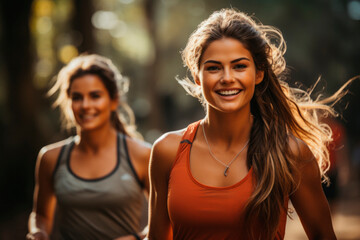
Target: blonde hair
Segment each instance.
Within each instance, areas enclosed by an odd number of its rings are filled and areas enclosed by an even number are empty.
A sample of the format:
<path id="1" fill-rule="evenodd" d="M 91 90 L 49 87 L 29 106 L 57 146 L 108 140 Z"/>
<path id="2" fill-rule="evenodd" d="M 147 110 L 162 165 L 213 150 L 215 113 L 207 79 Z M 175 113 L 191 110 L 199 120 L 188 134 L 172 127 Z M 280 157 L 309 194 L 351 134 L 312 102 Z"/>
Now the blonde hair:
<path id="1" fill-rule="evenodd" d="M 67 65 L 62 68 L 57 76 L 54 84 L 48 93 L 49 96 L 58 94 L 53 106 L 60 108 L 64 127 L 68 129 L 75 126 L 75 121 L 71 106 L 71 101 L 69 97 L 69 91 L 73 80 L 84 75 L 89 74 L 97 75 L 101 79 L 107 90 L 111 99 L 119 99 L 119 109 L 111 114 L 111 121 L 115 129 L 131 137 L 141 138 L 141 136 L 136 130 L 134 113 L 127 103 L 126 100 L 126 96 L 129 86 L 129 82 L 127 78 L 123 77 L 111 60 L 102 56 L 94 54 L 89 55 L 83 54 L 71 60 Z"/>
<path id="2" fill-rule="evenodd" d="M 256 235 L 261 239 L 274 239 L 279 222 L 281 211 L 287 211 L 283 206 L 288 196 L 296 190 L 298 184 L 294 175 L 298 171 L 294 156 L 289 147 L 289 136 L 295 136 L 306 143 L 317 160 L 323 179 L 327 179 L 325 174 L 329 167 L 329 154 L 326 146 L 332 139 L 332 132 L 328 125 L 320 122 L 320 116 L 337 115 L 332 106 L 347 92 L 344 90 L 351 80 L 332 96 L 325 99 L 318 98 L 314 100 L 310 97 L 312 91 L 305 91 L 298 88 L 292 88 L 285 82 L 286 68 L 286 63 L 283 56 L 286 51 L 286 44 L 280 31 L 272 26 L 266 26 L 243 13 L 233 9 L 223 9 L 213 13 L 209 18 L 200 23 L 197 29 L 192 33 L 182 54 L 183 62 L 189 69 L 194 79 L 199 75 L 199 66 L 202 55 L 211 42 L 224 38 L 231 38 L 239 40 L 252 54 L 257 70 L 264 71 L 264 80 L 256 86 L 254 96 L 251 102 L 251 112 L 254 116 L 254 123 L 252 127 L 247 158 L 248 168 L 252 167 L 256 181 L 255 189 L 245 209 L 246 222 L 260 222 L 263 227 L 260 229 L 253 226 L 248 229 L 252 240 Z M 202 104 L 206 105 L 200 86 L 196 85 L 189 77 L 178 81 L 189 94 L 199 99 Z"/>

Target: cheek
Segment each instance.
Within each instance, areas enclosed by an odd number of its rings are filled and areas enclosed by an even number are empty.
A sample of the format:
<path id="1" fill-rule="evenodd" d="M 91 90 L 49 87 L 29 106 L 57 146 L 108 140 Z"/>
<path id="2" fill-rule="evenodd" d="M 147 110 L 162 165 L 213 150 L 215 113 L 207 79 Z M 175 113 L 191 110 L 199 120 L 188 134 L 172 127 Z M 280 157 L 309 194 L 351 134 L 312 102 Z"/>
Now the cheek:
<path id="1" fill-rule="evenodd" d="M 74 110 L 74 112 L 79 110 L 80 108 L 80 103 L 76 102 L 71 102 L 70 106 L 72 110 L 73 112 Z"/>
<path id="2" fill-rule="evenodd" d="M 201 81 L 200 81 L 202 86 L 215 84 L 218 80 L 220 76 L 219 75 L 221 74 L 217 74 L 213 73 L 212 74 L 208 73 L 204 73 L 201 77 Z"/>
<path id="3" fill-rule="evenodd" d="M 113 111 L 114 105 L 112 102 L 107 99 L 102 99 L 101 101 L 97 102 L 97 107 L 100 109 L 102 109 L 106 111 Z"/>

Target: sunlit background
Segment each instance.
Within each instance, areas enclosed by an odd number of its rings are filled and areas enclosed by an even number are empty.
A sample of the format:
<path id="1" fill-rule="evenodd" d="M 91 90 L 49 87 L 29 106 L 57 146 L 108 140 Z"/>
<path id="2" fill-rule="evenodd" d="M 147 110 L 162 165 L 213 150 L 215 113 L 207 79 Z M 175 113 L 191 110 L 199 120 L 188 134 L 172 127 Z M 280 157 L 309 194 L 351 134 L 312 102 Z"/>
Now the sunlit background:
<path id="1" fill-rule="evenodd" d="M 127 99 L 136 116 L 138 128 L 146 140 L 151 143 L 164 132 L 181 128 L 204 116 L 204 112 L 197 100 L 187 95 L 175 79 L 189 75 L 181 60 L 180 51 L 185 46 L 187 39 L 196 26 L 212 12 L 225 7 L 234 7 L 253 15 L 267 25 L 274 25 L 282 31 L 289 48 L 285 56 L 290 69 L 289 80 L 290 85 L 300 85 L 305 89 L 311 87 L 320 75 L 323 79 L 313 93 L 315 98 L 321 93 L 328 95 L 334 92 L 351 77 L 360 74 L 360 0 L 258 0 L 254 1 L 206 0 L 56 0 L 25 0 L 21 1 L 1 1 L 0 6 L 0 157 L 0 239 L 25 239 L 27 217 L 31 210 L 34 181 L 34 169 L 37 153 L 42 146 L 62 139 L 72 133 L 62 130 L 58 109 L 50 108 L 54 99 L 45 95 L 60 68 L 80 53 L 97 53 L 111 58 L 123 74 L 130 79 L 130 89 Z M 360 147 L 360 80 L 350 86 L 350 94 L 335 108 L 343 115 L 339 120 L 346 128 L 349 157 L 348 161 L 350 172 L 348 181 L 343 184 L 338 206 L 334 211 L 334 223 L 339 239 L 360 239 L 360 205 L 359 168 L 360 156 L 356 154 Z M 306 239 L 295 215 L 294 220 L 289 223 L 286 239 Z"/>

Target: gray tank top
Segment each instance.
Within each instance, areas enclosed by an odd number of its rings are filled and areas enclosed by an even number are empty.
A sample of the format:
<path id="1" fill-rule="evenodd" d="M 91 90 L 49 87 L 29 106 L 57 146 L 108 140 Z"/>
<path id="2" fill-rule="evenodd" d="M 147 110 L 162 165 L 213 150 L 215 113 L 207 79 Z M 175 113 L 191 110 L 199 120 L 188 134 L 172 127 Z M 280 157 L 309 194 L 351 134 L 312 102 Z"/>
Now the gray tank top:
<path id="1" fill-rule="evenodd" d="M 140 231 L 140 221 L 145 203 L 143 193 L 143 187 L 130 161 L 124 134 L 119 133 L 117 137 L 117 163 L 115 168 L 107 175 L 101 178 L 88 180 L 75 175 L 72 171 L 69 164 L 71 151 L 74 145 L 74 138 L 68 139 L 71 141 L 63 147 L 60 153 L 53 177 L 54 179 L 54 189 L 57 200 L 56 223 L 55 229 L 59 238 L 69 240 L 74 239 L 79 240 L 84 239 L 88 240 L 97 239 L 112 239 Z"/>

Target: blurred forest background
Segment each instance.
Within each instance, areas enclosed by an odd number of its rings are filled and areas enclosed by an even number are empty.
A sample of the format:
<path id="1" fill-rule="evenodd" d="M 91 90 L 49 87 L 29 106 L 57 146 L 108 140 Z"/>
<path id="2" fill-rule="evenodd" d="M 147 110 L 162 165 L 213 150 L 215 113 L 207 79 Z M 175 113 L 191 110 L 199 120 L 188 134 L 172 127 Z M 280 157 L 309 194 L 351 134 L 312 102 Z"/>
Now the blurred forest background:
<path id="1" fill-rule="evenodd" d="M 233 7 L 254 15 L 265 24 L 275 26 L 281 30 L 288 45 L 288 50 L 285 56 L 291 70 L 289 84 L 293 85 L 301 83 L 304 89 L 311 87 L 320 75 L 322 80 L 314 92 L 314 98 L 321 92 L 326 95 L 333 93 L 350 78 L 360 73 L 360 0 L 256 0 L 252 1 L 230 0 L 69 0 L 34 0 L 12 1 L 1 0 L 0 7 L 0 180 L 0 239 L 25 239 L 27 217 L 31 210 L 36 156 L 42 146 L 63 139 L 71 133 L 62 130 L 58 110 L 50 107 L 54 99 L 46 97 L 53 78 L 62 66 L 72 58 L 84 52 L 100 54 L 111 58 L 125 76 L 130 79 L 130 91 L 127 99 L 135 113 L 139 130 L 147 141 L 152 142 L 163 132 L 185 127 L 189 123 L 204 117 L 204 112 L 198 101 L 187 95 L 174 77 L 184 77 L 188 74 L 182 63 L 179 51 L 185 46 L 189 35 L 203 19 L 207 18 L 212 11 L 227 7 Z M 351 93 L 344 98 L 337 108 L 343 116 L 338 120 L 343 123 L 347 131 L 350 164 L 355 165 L 357 160 L 351 157 L 360 144 L 360 81 L 356 81 L 350 88 Z"/>

